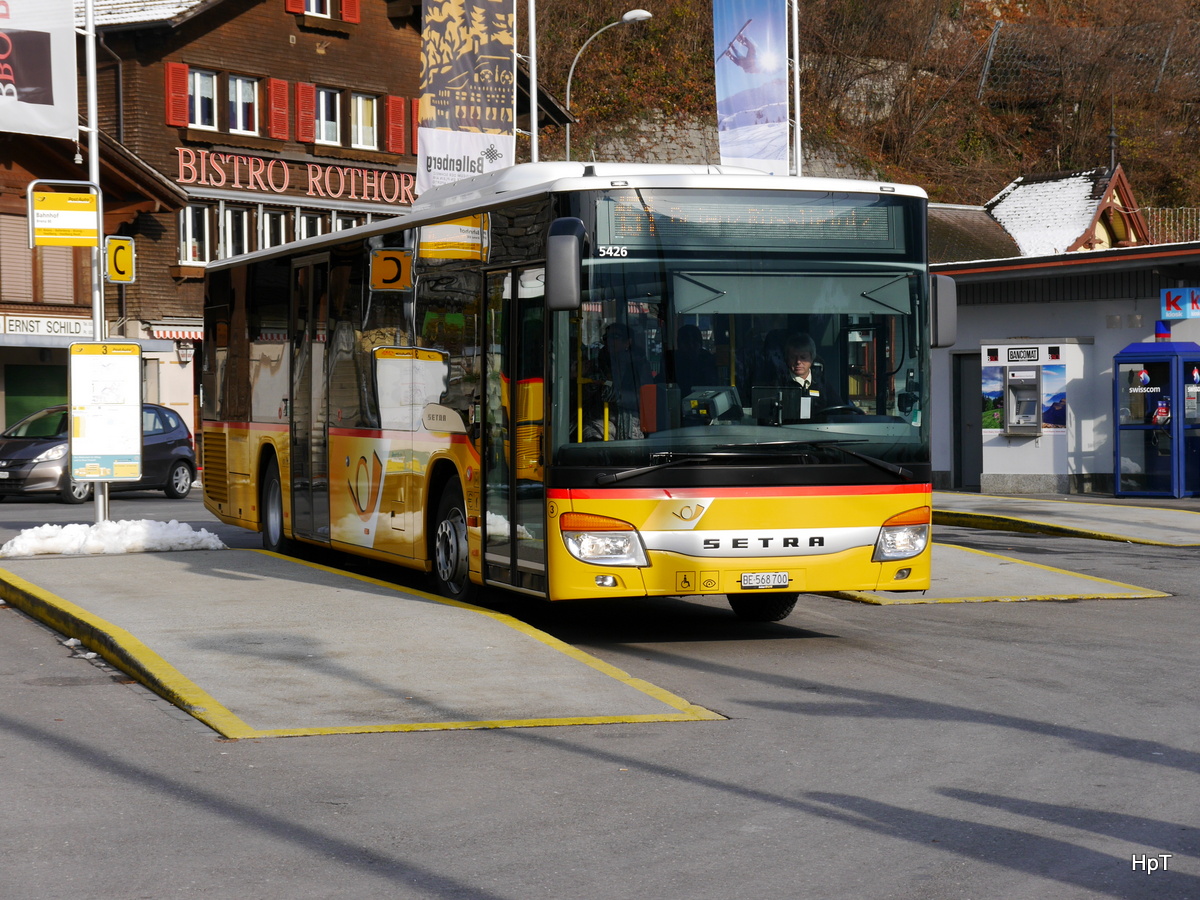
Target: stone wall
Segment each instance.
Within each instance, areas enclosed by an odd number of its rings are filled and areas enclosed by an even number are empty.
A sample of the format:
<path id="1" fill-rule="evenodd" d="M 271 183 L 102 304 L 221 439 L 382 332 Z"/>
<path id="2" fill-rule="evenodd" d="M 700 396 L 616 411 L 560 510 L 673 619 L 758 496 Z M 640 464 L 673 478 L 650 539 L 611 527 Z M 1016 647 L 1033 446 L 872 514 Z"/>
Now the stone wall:
<path id="1" fill-rule="evenodd" d="M 699 120 L 673 119 L 660 112 L 600 139 L 591 147 L 587 141 L 573 144 L 572 158 L 579 161 L 598 161 L 697 164 L 716 164 L 720 162 L 718 138 L 715 124 Z M 805 144 L 802 137 L 803 175 L 816 177 L 873 178 L 878 177 L 866 167 L 855 164 L 847 153 Z"/>

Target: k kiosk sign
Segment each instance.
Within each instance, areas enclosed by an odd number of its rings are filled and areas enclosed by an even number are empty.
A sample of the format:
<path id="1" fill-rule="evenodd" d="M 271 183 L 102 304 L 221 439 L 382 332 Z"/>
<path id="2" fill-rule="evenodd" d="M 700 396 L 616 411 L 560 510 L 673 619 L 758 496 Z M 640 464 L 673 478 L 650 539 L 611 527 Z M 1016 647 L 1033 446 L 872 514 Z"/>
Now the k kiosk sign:
<path id="1" fill-rule="evenodd" d="M 1200 287 L 1186 287 L 1164 289 L 1160 291 L 1161 303 L 1160 318 L 1164 320 L 1176 320 L 1200 318 Z"/>

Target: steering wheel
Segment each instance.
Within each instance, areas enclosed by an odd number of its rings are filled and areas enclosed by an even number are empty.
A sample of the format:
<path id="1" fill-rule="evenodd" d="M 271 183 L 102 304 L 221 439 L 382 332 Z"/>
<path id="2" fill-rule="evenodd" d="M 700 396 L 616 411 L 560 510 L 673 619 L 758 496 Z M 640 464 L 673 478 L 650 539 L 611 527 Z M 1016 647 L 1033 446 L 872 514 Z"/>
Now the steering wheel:
<path id="1" fill-rule="evenodd" d="M 863 410 L 851 404 L 844 404 L 840 405 L 830 406 L 820 410 L 818 414 L 822 416 L 851 414 L 856 415 L 864 415 Z"/>

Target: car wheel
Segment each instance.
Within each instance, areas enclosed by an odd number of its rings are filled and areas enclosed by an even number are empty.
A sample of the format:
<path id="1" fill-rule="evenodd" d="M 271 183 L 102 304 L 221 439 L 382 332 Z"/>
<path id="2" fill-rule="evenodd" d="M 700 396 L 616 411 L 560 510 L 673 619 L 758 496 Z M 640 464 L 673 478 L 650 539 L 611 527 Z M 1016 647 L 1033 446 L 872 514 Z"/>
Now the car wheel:
<path id="1" fill-rule="evenodd" d="M 470 579 L 468 560 L 469 556 L 465 506 L 461 485 L 455 480 L 446 485 L 440 499 L 433 538 L 433 581 L 437 593 L 447 598 L 470 603 L 479 588 Z"/>
<path id="2" fill-rule="evenodd" d="M 291 541 L 286 537 L 284 528 L 283 493 L 277 460 L 273 457 L 268 464 L 261 487 L 260 506 L 262 513 L 262 531 L 264 550 L 286 554 L 291 549 Z"/>
<path id="3" fill-rule="evenodd" d="M 79 482 L 69 479 L 61 490 L 60 495 L 61 501 L 66 504 L 80 504 L 88 500 L 92 494 L 92 484 L 88 482 Z"/>
<path id="4" fill-rule="evenodd" d="M 191 490 L 193 479 L 191 468 L 186 462 L 180 460 L 172 464 L 164 491 L 167 497 L 175 499 L 181 499 L 187 497 Z"/>
<path id="5" fill-rule="evenodd" d="M 728 602 L 732 610 L 739 619 L 758 622 L 773 622 L 780 621 L 790 615 L 794 608 L 798 598 L 797 594 L 780 593 L 748 594 L 727 594 Z"/>

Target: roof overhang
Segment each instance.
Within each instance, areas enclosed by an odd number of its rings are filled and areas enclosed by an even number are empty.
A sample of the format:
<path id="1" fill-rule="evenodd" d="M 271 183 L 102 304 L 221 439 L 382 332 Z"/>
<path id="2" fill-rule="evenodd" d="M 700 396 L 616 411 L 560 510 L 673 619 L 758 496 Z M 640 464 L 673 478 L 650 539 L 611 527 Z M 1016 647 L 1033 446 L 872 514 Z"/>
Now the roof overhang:
<path id="1" fill-rule="evenodd" d="M 1148 245 L 1088 252 L 1076 252 L 1049 256 L 955 262 L 930 265 L 931 272 L 952 276 L 959 284 L 984 283 L 1005 280 L 1062 277 L 1111 273 L 1115 271 L 1153 270 L 1163 277 L 1183 281 L 1200 281 L 1200 242 Z"/>

